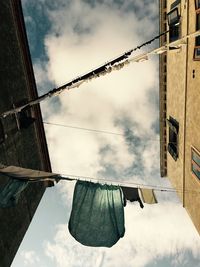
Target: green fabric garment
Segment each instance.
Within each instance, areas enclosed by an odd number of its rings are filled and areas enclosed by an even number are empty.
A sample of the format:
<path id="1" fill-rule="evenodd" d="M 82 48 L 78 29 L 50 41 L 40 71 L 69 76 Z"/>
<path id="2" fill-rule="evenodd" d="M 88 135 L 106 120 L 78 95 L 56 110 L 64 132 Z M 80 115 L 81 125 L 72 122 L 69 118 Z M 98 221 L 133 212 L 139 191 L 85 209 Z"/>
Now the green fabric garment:
<path id="1" fill-rule="evenodd" d="M 74 192 L 72 209 L 68 227 L 71 234 L 76 240 L 82 244 L 87 246 L 98 247 L 110 247 L 114 245 L 120 238 L 124 236 L 125 231 L 124 222 L 124 214 L 123 199 L 120 187 L 111 185 L 103 185 L 96 183 L 77 181 Z"/>
<path id="2" fill-rule="evenodd" d="M 21 192 L 27 187 L 28 183 L 28 181 L 23 181 L 15 179 L 9 179 L 6 185 L 1 188 L 0 189 L 0 207 L 3 208 L 12 207 L 16 205 L 19 199 Z"/>

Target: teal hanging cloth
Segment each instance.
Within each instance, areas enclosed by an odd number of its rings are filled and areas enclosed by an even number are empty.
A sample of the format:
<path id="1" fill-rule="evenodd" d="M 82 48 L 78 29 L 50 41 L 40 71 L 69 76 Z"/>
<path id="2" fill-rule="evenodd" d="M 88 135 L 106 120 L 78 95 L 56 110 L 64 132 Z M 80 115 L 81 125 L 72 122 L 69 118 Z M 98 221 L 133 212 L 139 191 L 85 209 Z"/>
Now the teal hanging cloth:
<path id="1" fill-rule="evenodd" d="M 0 208 L 3 208 L 12 207 L 16 205 L 19 199 L 21 192 L 27 187 L 28 183 L 28 181 L 24 181 L 15 179 L 9 179 L 6 185 L 1 188 L 0 189 Z"/>
<path id="2" fill-rule="evenodd" d="M 71 214 L 68 226 L 69 230 L 71 234 L 76 240 L 82 244 L 87 246 L 98 247 L 112 247 L 120 238 L 124 236 L 125 231 L 124 222 L 124 207 L 123 198 L 121 190 L 119 186 L 107 185 L 103 185 L 96 183 L 80 181 L 77 181 L 74 192 L 72 208 Z"/>

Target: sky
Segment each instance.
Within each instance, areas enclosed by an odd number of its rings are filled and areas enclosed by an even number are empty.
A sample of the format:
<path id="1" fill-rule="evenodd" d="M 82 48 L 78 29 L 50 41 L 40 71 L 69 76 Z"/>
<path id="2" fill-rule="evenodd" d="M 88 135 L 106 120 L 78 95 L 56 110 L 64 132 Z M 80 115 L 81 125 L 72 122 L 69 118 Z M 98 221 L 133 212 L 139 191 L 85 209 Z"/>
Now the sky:
<path id="1" fill-rule="evenodd" d="M 45 101 L 41 106 L 44 121 L 78 127 L 121 133 L 120 135 L 98 133 L 49 125 L 45 125 L 45 130 L 53 172 L 82 176 L 97 177 L 119 181 L 127 181 L 171 187 L 169 179 L 160 177 L 159 162 L 159 93 L 158 58 L 155 56 L 144 62 L 130 64 L 122 70 L 113 72 L 83 85 L 68 92 L 64 92 L 59 96 Z M 129 203 L 125 208 L 125 236 L 115 245 L 111 248 L 96 248 L 86 247 L 78 243 L 68 232 L 68 223 L 72 205 L 74 182 L 59 182 L 55 187 L 47 189 L 36 212 L 32 222 L 13 262 L 12 267 L 28 266 L 33 267 L 117 267 L 121 266 L 128 267 L 166 267 L 170 266 L 179 267 L 200 267 L 200 243 L 199 236 L 190 219 L 175 193 L 155 191 L 159 204 L 151 205 L 146 204 L 142 210 L 137 203 Z M 39 95 L 65 83 L 71 79 L 88 71 L 153 37 L 158 34 L 158 0 L 56 0 L 40 0 L 36 1 L 22 0 L 24 15 L 36 81 Z M 151 49 L 159 43 L 155 43 L 141 52 Z"/>

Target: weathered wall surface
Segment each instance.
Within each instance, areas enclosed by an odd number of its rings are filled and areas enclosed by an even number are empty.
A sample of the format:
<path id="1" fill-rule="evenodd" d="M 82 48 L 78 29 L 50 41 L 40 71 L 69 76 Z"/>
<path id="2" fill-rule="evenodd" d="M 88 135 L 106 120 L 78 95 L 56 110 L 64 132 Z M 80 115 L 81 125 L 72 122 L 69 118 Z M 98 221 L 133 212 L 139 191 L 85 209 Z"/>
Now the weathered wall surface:
<path id="1" fill-rule="evenodd" d="M 167 50 L 167 57 L 168 61 L 167 66 L 167 119 L 170 116 L 177 120 L 179 123 L 178 148 L 178 158 L 176 162 L 168 152 L 167 155 L 167 161 L 168 169 L 167 170 L 168 176 L 172 183 L 176 189 L 182 201 L 183 200 L 183 196 L 182 192 L 183 188 L 183 167 L 184 145 L 184 119 L 185 89 L 186 63 L 186 46 L 184 46 L 179 49 L 175 50 Z M 182 18 L 181 23 L 180 37 L 184 36 L 186 32 L 186 20 L 187 16 L 185 16 L 186 10 L 183 4 L 181 6 L 181 14 Z M 170 9 L 170 5 L 175 1 L 168 1 L 168 12 Z M 167 140 L 169 140 L 169 129 L 167 129 Z"/>
<path id="2" fill-rule="evenodd" d="M 199 233 L 200 233 L 200 182 L 191 172 L 191 146 L 194 146 L 200 153 L 200 61 L 193 60 L 195 42 L 195 38 L 191 38 L 189 42 L 188 51 L 188 59 L 187 82 L 187 89 L 186 112 L 186 148 L 185 155 L 186 153 L 185 170 L 185 199 L 184 203 L 185 207 L 190 215 Z M 190 33 L 196 31 L 196 15 L 194 1 L 190 1 L 189 10 L 189 25 L 188 29 Z M 198 191 L 198 193 L 194 191 Z"/>
<path id="3" fill-rule="evenodd" d="M 176 188 L 179 195 L 198 232 L 200 233 L 200 193 L 196 193 L 200 190 L 200 181 L 191 173 L 191 147 L 195 147 L 200 152 L 200 71 L 200 61 L 193 60 L 195 43 L 195 38 L 189 38 L 188 45 L 184 46 L 179 50 L 167 51 L 167 119 L 170 115 L 179 122 L 178 146 L 179 154 L 177 161 L 174 160 L 168 152 L 167 155 L 167 174 L 173 185 Z M 187 1 L 181 1 L 181 37 L 196 30 L 196 20 L 195 1 Z M 167 2 L 167 9 L 169 13 L 171 4 L 175 1 L 169 0 Z M 169 139 L 169 127 L 167 127 L 167 142 Z M 187 7 L 187 2 L 190 4 Z"/>
<path id="4" fill-rule="evenodd" d="M 16 0 L 2 0 L 0 3 L 0 16 L 1 20 L 0 35 L 0 47 L 1 51 L 0 56 L 0 113 L 12 108 L 12 104 L 16 104 L 25 99 L 32 99 L 37 96 L 34 77 L 28 47 L 24 25 L 20 1 Z M 40 109 L 38 106 L 31 109 L 32 116 L 36 118 L 36 121 L 26 129 L 18 130 L 15 116 L 13 115 L 1 120 L 6 136 L 5 142 L 0 144 L 0 162 L 7 165 L 15 165 L 30 168 L 51 171 L 50 163 L 46 143 L 41 116 Z M 6 267 L 10 266 L 19 246 L 30 223 L 36 209 L 45 190 L 45 185 L 41 183 L 32 185 L 29 185 L 21 197 L 18 205 L 12 208 L 0 209 L 0 267 Z M 3 186 L 7 178 L 0 176 L 0 186 Z"/>

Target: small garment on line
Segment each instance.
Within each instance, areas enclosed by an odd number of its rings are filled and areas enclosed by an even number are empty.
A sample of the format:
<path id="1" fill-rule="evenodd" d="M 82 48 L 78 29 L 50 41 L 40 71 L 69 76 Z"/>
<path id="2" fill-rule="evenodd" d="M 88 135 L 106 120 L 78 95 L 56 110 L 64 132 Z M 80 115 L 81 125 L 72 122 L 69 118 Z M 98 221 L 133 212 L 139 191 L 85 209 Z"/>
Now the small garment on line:
<path id="1" fill-rule="evenodd" d="M 124 236 L 125 231 L 124 222 L 124 215 L 123 198 L 121 190 L 119 186 L 109 185 L 102 185 L 98 183 L 95 183 L 83 181 L 77 181 L 75 187 L 73 199 L 72 209 L 68 226 L 69 231 L 74 238 L 83 245 L 95 247 L 112 247 L 120 238 Z"/>
<path id="2" fill-rule="evenodd" d="M 157 200 L 155 195 L 153 189 L 140 188 L 141 197 L 144 203 L 150 204 L 154 204 L 157 203 Z"/>
<path id="3" fill-rule="evenodd" d="M 24 181 L 10 178 L 6 184 L 1 188 L 0 189 L 0 207 L 2 208 L 6 208 L 15 206 L 18 202 L 21 193 L 28 185 L 28 181 Z"/>
<path id="4" fill-rule="evenodd" d="M 141 199 L 140 198 L 138 190 L 138 188 L 127 187 L 121 186 L 122 192 L 123 190 L 124 198 L 127 200 L 132 201 L 130 202 L 138 201 L 140 205 L 141 208 L 144 208 L 144 206 Z"/>
<path id="5" fill-rule="evenodd" d="M 4 175 L 8 177 L 9 177 L 9 179 L 5 185 L 0 187 L 0 207 L 2 208 L 11 207 L 15 206 L 18 202 L 20 195 L 25 188 L 27 187 L 28 183 L 28 182 L 47 181 L 48 181 L 48 186 L 52 186 L 53 185 L 55 180 L 59 181 L 60 176 L 58 174 L 42 171 L 29 169 L 16 166 L 7 166 L 0 163 L 0 175 Z"/>
<path id="6" fill-rule="evenodd" d="M 15 178 L 21 180 L 37 181 L 44 180 L 53 181 L 57 180 L 58 182 L 60 175 L 54 173 L 37 170 L 29 169 L 16 166 L 7 166 L 0 163 L 0 174 L 6 175 L 6 176 Z"/>

